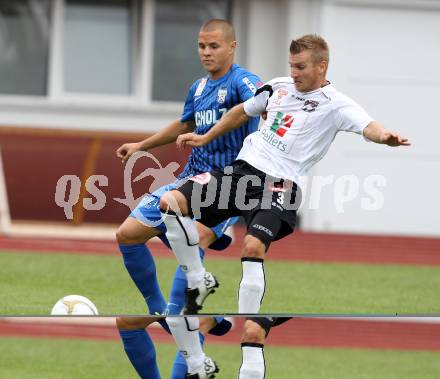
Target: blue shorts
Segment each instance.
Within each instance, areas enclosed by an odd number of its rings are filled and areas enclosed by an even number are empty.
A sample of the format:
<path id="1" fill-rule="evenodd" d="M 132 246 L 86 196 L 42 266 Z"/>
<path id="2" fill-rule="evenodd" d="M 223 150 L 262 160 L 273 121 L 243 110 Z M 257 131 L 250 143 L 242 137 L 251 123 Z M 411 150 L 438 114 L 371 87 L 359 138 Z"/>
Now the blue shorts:
<path id="1" fill-rule="evenodd" d="M 160 210 L 160 199 L 163 194 L 176 188 L 176 183 L 172 183 L 161 187 L 151 194 L 144 196 L 134 210 L 129 214 L 143 224 L 149 226 L 159 229 L 162 233 L 166 233 L 166 227 L 162 220 Z M 239 217 L 232 217 L 211 228 L 211 230 L 216 234 L 217 240 L 209 247 L 215 250 L 222 250 L 229 246 L 231 241 L 230 237 L 224 234 L 224 233 L 229 226 L 233 225 L 238 221 Z"/>

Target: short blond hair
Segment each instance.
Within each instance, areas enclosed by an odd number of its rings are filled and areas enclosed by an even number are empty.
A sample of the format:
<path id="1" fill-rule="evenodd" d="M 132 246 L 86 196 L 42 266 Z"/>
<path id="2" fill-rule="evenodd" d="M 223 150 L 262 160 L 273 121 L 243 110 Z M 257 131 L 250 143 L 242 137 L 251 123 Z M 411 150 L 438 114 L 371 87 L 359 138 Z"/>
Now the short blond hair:
<path id="1" fill-rule="evenodd" d="M 315 64 L 324 61 L 329 62 L 329 49 L 327 44 L 325 40 L 321 37 L 317 35 L 313 34 L 309 34 L 295 40 L 292 40 L 290 47 L 290 54 L 297 54 L 302 52 L 306 50 L 310 51 Z"/>

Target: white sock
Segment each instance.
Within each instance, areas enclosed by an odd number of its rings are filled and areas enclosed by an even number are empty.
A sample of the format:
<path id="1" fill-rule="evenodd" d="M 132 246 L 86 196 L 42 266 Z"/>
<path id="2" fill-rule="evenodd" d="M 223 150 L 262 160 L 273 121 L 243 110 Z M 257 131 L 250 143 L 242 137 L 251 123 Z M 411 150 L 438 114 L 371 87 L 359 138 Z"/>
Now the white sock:
<path id="1" fill-rule="evenodd" d="M 199 235 L 194 222 L 190 217 L 177 216 L 176 214 L 162 213 L 162 218 L 167 228 L 166 236 L 177 259 L 182 270 L 186 275 L 188 282 L 188 288 L 194 288 L 202 281 L 206 271 L 202 264 L 202 263 L 199 253 Z"/>
<path id="2" fill-rule="evenodd" d="M 176 342 L 177 347 L 184 357 L 188 366 L 188 373 L 195 373 L 203 365 L 205 357 L 199 338 L 199 321 L 198 317 L 167 317 L 166 321 Z"/>
<path id="3" fill-rule="evenodd" d="M 254 343 L 242 343 L 242 364 L 240 368 L 239 375 L 238 379 L 264 379 L 265 375 L 265 365 L 263 345 Z"/>
<path id="4" fill-rule="evenodd" d="M 238 300 L 239 306 L 239 313 L 243 313 L 247 314 L 259 312 L 260 306 L 264 295 L 265 289 L 264 260 L 256 258 L 242 258 L 242 277 L 239 288 Z"/>

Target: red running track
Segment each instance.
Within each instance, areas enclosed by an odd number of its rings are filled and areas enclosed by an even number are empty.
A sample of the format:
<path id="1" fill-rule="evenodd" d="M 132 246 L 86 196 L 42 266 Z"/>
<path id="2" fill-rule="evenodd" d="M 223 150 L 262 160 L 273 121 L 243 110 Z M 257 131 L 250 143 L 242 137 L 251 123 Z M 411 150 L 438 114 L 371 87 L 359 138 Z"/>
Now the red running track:
<path id="1" fill-rule="evenodd" d="M 440 323 L 399 321 L 367 320 L 353 320 L 314 318 L 302 318 L 298 317 L 291 320 L 271 330 L 267 343 L 268 346 L 338 348 L 379 349 L 434 351 L 440 351 Z M 35 323 L 22 320 L 18 322 L 5 318 L 0 320 L 0 336 L 28 337 L 37 338 L 69 338 L 99 340 L 118 340 L 119 338 L 116 328 L 110 325 L 91 325 L 51 322 L 48 317 L 46 322 Z M 235 321 L 235 326 L 227 335 L 220 337 L 208 336 L 208 344 L 239 344 L 244 319 L 237 317 Z M 149 333 L 156 342 L 173 343 L 172 338 L 160 328 L 150 328 Z"/>
<path id="2" fill-rule="evenodd" d="M 440 238 L 426 238 L 387 236 L 376 236 L 294 232 L 296 233 L 272 244 L 268 254 L 268 259 L 277 261 L 282 260 L 310 262 L 324 262 L 383 264 L 432 265 L 440 266 Z M 112 241 L 74 240 L 64 239 L 24 238 L 0 236 L 0 250 L 30 252 L 63 252 L 77 254 L 118 255 L 116 243 Z M 237 259 L 240 255 L 240 244 L 244 235 L 244 228 L 236 228 L 236 242 L 224 252 L 210 252 L 210 258 L 231 259 Z M 171 257 L 167 248 L 160 243 L 151 244 L 154 255 L 158 257 Z"/>

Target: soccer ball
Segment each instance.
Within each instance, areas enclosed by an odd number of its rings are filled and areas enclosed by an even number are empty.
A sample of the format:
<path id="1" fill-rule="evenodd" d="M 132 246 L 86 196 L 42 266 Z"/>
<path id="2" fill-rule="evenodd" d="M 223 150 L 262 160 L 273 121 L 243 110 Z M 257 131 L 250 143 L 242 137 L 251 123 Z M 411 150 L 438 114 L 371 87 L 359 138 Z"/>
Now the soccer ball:
<path id="1" fill-rule="evenodd" d="M 51 315 L 84 315 L 91 316 L 98 315 L 98 311 L 95 305 L 87 298 L 83 296 L 77 295 L 69 295 L 60 299 L 53 307 L 51 311 Z"/>

